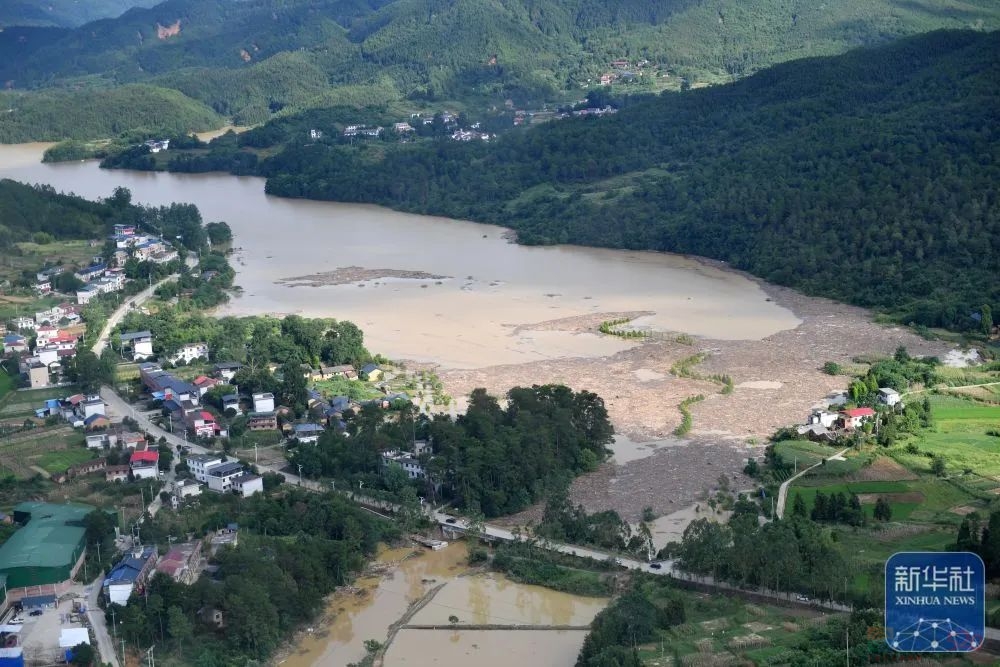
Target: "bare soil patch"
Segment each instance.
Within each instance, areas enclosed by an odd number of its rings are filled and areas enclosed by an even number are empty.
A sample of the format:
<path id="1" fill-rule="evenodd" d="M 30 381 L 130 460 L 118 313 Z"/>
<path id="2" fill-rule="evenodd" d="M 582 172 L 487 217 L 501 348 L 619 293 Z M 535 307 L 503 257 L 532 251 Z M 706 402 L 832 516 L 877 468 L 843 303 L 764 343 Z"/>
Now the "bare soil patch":
<path id="1" fill-rule="evenodd" d="M 774 627 L 761 622 L 749 622 L 742 625 L 753 633 L 759 633 L 771 630 Z"/>
<path id="2" fill-rule="evenodd" d="M 851 481 L 895 481 L 916 480 L 918 476 L 891 458 L 885 457 L 879 457 L 870 465 L 860 469 L 851 476 Z"/>
<path id="3" fill-rule="evenodd" d="M 799 326 L 758 340 L 728 341 L 697 339 L 687 345 L 670 336 L 659 336 L 605 358 L 550 358 L 524 364 L 499 365 L 473 369 L 442 369 L 426 364 L 407 364 L 413 369 L 435 370 L 450 396 L 462 397 L 480 386 L 501 397 L 512 387 L 555 382 L 601 395 L 617 432 L 637 442 L 668 438 L 682 420 L 677 406 L 687 397 L 701 394 L 706 398 L 690 407 L 693 419 L 689 445 L 659 450 L 652 456 L 620 466 L 606 464 L 597 471 L 574 481 L 571 497 L 590 511 L 613 509 L 632 522 L 649 505 L 659 517 L 695 503 L 708 490 L 714 488 L 719 474 L 735 475 L 733 488 L 748 488 L 752 485 L 741 473 L 748 455 L 757 454 L 764 439 L 779 427 L 803 422 L 809 411 L 831 392 L 846 389 L 848 376 L 830 376 L 819 370 L 827 360 L 846 365 L 859 355 L 890 355 L 902 344 L 913 354 L 943 356 L 949 346 L 923 339 L 906 329 L 876 324 L 868 311 L 823 299 L 804 296 L 789 289 L 758 283 L 773 301 L 791 310 L 802 321 Z M 609 312 L 519 325 L 520 330 L 553 330 L 596 333 L 600 323 L 609 319 L 641 316 L 643 312 Z M 733 379 L 735 390 L 723 396 L 719 383 L 670 375 L 672 365 L 701 351 L 709 355 L 695 370 L 702 376 L 725 374 Z M 879 479 L 907 479 L 889 461 L 857 474 Z M 540 519 L 540 507 L 510 518 L 516 523 Z"/>
<path id="4" fill-rule="evenodd" d="M 700 622 L 699 624 L 704 630 L 713 631 L 724 629 L 728 627 L 729 623 L 728 619 L 723 617 L 723 618 L 712 619 Z"/>
<path id="5" fill-rule="evenodd" d="M 965 516 L 972 513 L 976 511 L 976 508 L 966 505 L 961 506 L 957 506 L 949 509 L 949 513 L 950 512 L 960 516 Z"/>
<path id="6" fill-rule="evenodd" d="M 451 278 L 448 276 L 431 274 L 427 272 L 392 269 L 370 269 L 357 266 L 339 267 L 332 271 L 285 278 L 275 281 L 278 284 L 294 287 L 314 287 L 349 284 L 390 278 L 420 280 L 442 280 Z"/>

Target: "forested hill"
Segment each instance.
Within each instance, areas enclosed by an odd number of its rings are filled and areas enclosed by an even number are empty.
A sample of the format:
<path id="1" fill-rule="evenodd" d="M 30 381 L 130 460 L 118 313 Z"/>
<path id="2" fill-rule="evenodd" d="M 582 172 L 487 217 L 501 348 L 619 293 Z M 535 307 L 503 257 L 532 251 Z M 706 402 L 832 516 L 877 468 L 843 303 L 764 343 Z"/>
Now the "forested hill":
<path id="1" fill-rule="evenodd" d="M 75 27 L 98 19 L 118 17 L 133 6 L 149 7 L 155 5 L 157 0 L 46 0 L 42 3 L 38 0 L 3 0 L 0 4 L 0 27 L 18 26 Z"/>
<path id="2" fill-rule="evenodd" d="M 993 0 L 839 0 L 822 4 L 809 0 L 496 0 L 168 0 L 150 9 L 134 8 L 118 19 L 97 21 L 76 29 L 10 28 L 0 32 L 0 80 L 17 91 L 53 87 L 78 91 L 139 82 L 175 90 L 239 124 L 261 123 L 277 113 L 334 105 L 372 106 L 396 103 L 410 107 L 453 105 L 479 111 L 511 100 L 521 108 L 575 100 L 610 71 L 619 76 L 615 88 L 650 91 L 730 81 L 776 63 L 809 56 L 828 55 L 938 28 L 1000 29 L 1000 6 Z M 4 132 L 5 117 L 0 114 L 0 141 L 34 138 L 86 138 L 83 132 L 53 136 L 43 124 L 22 123 L 17 132 Z M 77 107 L 71 94 L 56 104 L 67 118 L 74 118 Z M 125 130 L 154 127 L 151 121 L 121 118 Z M 115 117 L 120 107 L 107 105 L 105 114 Z"/>
<path id="3" fill-rule="evenodd" d="M 0 179 L 0 249 L 8 248 L 16 242 L 28 239 L 33 233 L 42 232 L 49 234 L 56 239 L 91 239 L 105 237 L 110 227 L 114 208 L 107 203 L 90 201 L 73 195 L 60 194 L 49 186 L 33 186 L 6 179 Z"/>
<path id="4" fill-rule="evenodd" d="M 970 315 L 986 302 L 1000 309 L 1000 123 L 1000 33 L 935 32 L 876 49 L 780 65 L 732 85 L 665 95 L 627 107 L 614 116 L 556 121 L 482 145 L 451 142 L 403 145 L 386 153 L 357 147 L 291 144 L 264 165 L 268 192 L 288 196 L 380 203 L 403 209 L 513 226 L 525 243 L 572 243 L 689 253 L 723 260 L 773 282 L 857 304 L 890 310 L 909 321 L 960 328 L 974 326 Z"/>

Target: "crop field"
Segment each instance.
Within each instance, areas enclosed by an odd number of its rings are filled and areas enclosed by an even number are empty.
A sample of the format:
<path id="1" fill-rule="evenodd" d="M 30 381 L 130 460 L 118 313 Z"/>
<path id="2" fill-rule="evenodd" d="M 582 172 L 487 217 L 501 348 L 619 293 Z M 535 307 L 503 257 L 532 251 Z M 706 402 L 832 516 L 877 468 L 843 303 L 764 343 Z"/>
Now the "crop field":
<path id="1" fill-rule="evenodd" d="M 926 454 L 941 456 L 945 461 L 948 474 L 954 474 L 970 470 L 978 475 L 998 479 L 996 486 L 1000 488 L 1000 436 L 990 435 L 989 431 L 1000 432 L 1000 407 L 952 397 L 936 396 L 931 399 L 934 424 L 917 437 L 908 441 L 917 447 L 919 454 L 913 454 L 906 451 L 905 447 L 893 447 L 892 454 L 894 458 L 908 468 L 918 471 L 929 469 L 930 461 Z"/>
<path id="2" fill-rule="evenodd" d="M 911 480 L 883 481 L 842 481 L 813 486 L 798 486 L 797 482 L 789 491 L 789 509 L 796 495 L 802 496 L 808 511 L 812 510 L 816 494 L 820 491 L 827 495 L 839 492 L 846 495 L 857 494 L 867 517 L 871 520 L 876 501 L 881 496 L 888 500 L 892 508 L 892 520 L 926 523 L 958 524 L 962 519 L 961 508 L 982 509 L 984 504 L 974 496 L 946 480 L 930 477 L 924 477 Z"/>
<path id="3" fill-rule="evenodd" d="M 639 647 L 640 655 L 646 665 L 673 665 L 673 655 L 678 655 L 684 665 L 717 665 L 740 664 L 742 655 L 759 665 L 772 655 L 800 642 L 810 627 L 824 623 L 827 616 L 810 610 L 792 609 L 752 604 L 738 598 L 704 593 L 685 592 L 686 622 L 664 633 L 662 644 L 652 644 Z"/>
<path id="4" fill-rule="evenodd" d="M 34 460 L 34 464 L 52 474 L 61 473 L 65 472 L 71 466 L 90 460 L 94 457 L 91 451 L 79 447 L 70 449 L 49 451 L 42 454 Z"/>
<path id="5" fill-rule="evenodd" d="M 41 407 L 45 400 L 52 398 L 63 398 L 77 392 L 76 387 L 66 386 L 24 391 L 11 392 L 0 398 L 0 421 L 22 421 L 26 418 L 34 416 L 35 410 Z"/>
<path id="6" fill-rule="evenodd" d="M 63 472 L 68 465 L 89 459 L 92 455 L 83 447 L 84 436 L 67 425 L 47 428 L 38 428 L 30 431 L 19 433 L 0 439 L 0 467 L 10 475 L 23 479 L 32 477 L 39 473 L 39 469 L 49 472 Z M 70 463 L 60 468 L 48 468 L 61 463 L 63 454 Z"/>

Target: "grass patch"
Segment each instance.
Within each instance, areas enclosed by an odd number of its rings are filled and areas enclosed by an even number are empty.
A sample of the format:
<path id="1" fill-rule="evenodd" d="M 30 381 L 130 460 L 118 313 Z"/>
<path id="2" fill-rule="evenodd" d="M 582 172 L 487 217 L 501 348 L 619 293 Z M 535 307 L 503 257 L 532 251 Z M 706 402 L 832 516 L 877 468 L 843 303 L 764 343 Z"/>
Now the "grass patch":
<path id="1" fill-rule="evenodd" d="M 806 610 L 789 609 L 764 605 L 750 605 L 739 598 L 680 590 L 675 593 L 684 597 L 686 620 L 684 624 L 667 630 L 661 630 L 659 640 L 638 648 L 644 664 L 670 665 L 674 656 L 680 658 L 683 664 L 713 664 L 709 662 L 701 662 L 693 656 L 706 656 L 710 653 L 727 659 L 752 658 L 756 664 L 767 664 L 760 661 L 767 657 L 777 655 L 802 641 L 812 626 L 812 619 L 818 615 Z M 730 649 L 728 644 L 735 637 L 749 635 L 752 631 L 766 638 L 771 646 L 748 650 Z"/>
<path id="2" fill-rule="evenodd" d="M 933 425 L 906 443 L 915 445 L 920 453 L 914 454 L 907 452 L 905 446 L 894 447 L 891 452 L 892 456 L 903 465 L 916 471 L 929 471 L 931 461 L 924 453 L 941 456 L 946 461 L 946 468 L 949 474 L 970 470 L 984 477 L 1000 477 L 1000 437 L 988 435 L 988 431 L 997 429 L 1000 422 L 1000 406 L 983 405 L 967 400 L 935 395 L 931 400 Z"/>
<path id="3" fill-rule="evenodd" d="M 828 495 L 839 492 L 846 495 L 855 494 L 861 497 L 861 504 L 867 518 L 872 521 L 876 496 L 884 495 L 892 506 L 892 521 L 909 521 L 922 523 L 959 524 L 962 517 L 949 510 L 964 505 L 978 506 L 982 504 L 975 497 L 943 479 L 926 477 L 911 481 L 872 481 L 842 482 L 803 486 L 795 485 L 790 491 L 789 508 L 794 501 L 794 495 L 802 496 L 807 509 L 811 513 L 817 492 Z"/>
<path id="4" fill-rule="evenodd" d="M 357 380 L 350 380 L 345 378 L 337 377 L 314 382 L 314 388 L 326 397 L 347 396 L 352 400 L 361 401 L 377 398 L 384 395 L 381 391 L 371 384 Z"/>
<path id="5" fill-rule="evenodd" d="M 5 367 L 0 366 L 0 405 L 2 405 L 6 396 L 16 388 L 16 380 L 7 372 Z"/>
<path id="6" fill-rule="evenodd" d="M 71 466 L 91 460 L 94 456 L 89 450 L 83 449 L 66 449 L 68 450 L 46 452 L 39 457 L 34 464 L 42 468 L 51 474 L 63 473 Z"/>

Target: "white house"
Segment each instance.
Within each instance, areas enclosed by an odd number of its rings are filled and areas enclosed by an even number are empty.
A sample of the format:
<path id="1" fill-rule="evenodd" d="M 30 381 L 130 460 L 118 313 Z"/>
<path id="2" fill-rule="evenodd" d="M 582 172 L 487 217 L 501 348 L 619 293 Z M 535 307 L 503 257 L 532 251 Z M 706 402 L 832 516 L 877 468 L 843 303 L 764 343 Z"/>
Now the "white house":
<path id="1" fill-rule="evenodd" d="M 27 372 L 29 380 L 30 387 L 34 389 L 48 387 L 50 382 L 49 366 L 38 361 L 30 364 Z"/>
<path id="2" fill-rule="evenodd" d="M 807 423 L 811 425 L 818 424 L 826 428 L 830 428 L 837 422 L 839 415 L 830 411 L 817 409 L 813 411 L 810 416 Z"/>
<path id="3" fill-rule="evenodd" d="M 895 390 L 891 388 L 879 388 L 878 393 L 877 400 L 882 403 L 890 407 L 897 405 L 901 400 L 901 395 Z"/>
<path id="4" fill-rule="evenodd" d="M 95 435 L 90 435 L 86 436 L 86 446 L 90 449 L 100 449 L 107 446 L 107 438 L 106 434 L 97 434 Z"/>
<path id="5" fill-rule="evenodd" d="M 82 408 L 83 412 L 82 417 L 86 419 L 94 415 L 105 414 L 105 404 L 100 398 L 95 396 L 96 397 L 88 397 L 86 401 L 82 404 Z"/>
<path id="6" fill-rule="evenodd" d="M 248 497 L 254 494 L 263 492 L 263 480 L 260 476 L 249 473 L 245 473 L 232 480 L 231 490 L 236 493 L 244 497 Z"/>
<path id="7" fill-rule="evenodd" d="M 189 479 L 174 482 L 174 495 L 180 499 L 183 499 L 188 497 L 200 495 L 202 488 L 202 484 L 195 480 Z"/>
<path id="8" fill-rule="evenodd" d="M 201 358 L 207 359 L 209 355 L 209 348 L 207 344 L 202 341 L 197 343 L 189 343 L 182 346 L 170 359 L 173 363 L 177 363 L 182 360 L 186 363 L 189 363 L 196 359 Z"/>
<path id="9" fill-rule="evenodd" d="M 382 453 L 383 464 L 387 467 L 391 465 L 399 465 L 407 474 L 410 479 L 422 479 L 426 476 L 426 472 L 416 456 L 406 452 L 401 452 L 397 450 L 386 451 Z"/>
<path id="10" fill-rule="evenodd" d="M 30 318 L 22 316 L 16 318 L 11 322 L 13 329 L 26 330 L 35 330 L 36 326 L 36 322 Z"/>
<path id="11" fill-rule="evenodd" d="M 131 464 L 132 475 L 136 479 L 154 479 L 158 477 L 158 463 L 136 462 Z"/>
<path id="12" fill-rule="evenodd" d="M 252 396 L 254 406 L 252 411 L 259 413 L 266 413 L 275 411 L 274 395 L 270 393 L 255 393 Z"/>
<path id="13" fill-rule="evenodd" d="M 223 463 L 223 455 L 207 454 L 199 454 L 186 457 L 186 461 L 192 474 L 194 475 L 195 479 L 201 482 L 207 482 L 207 473 L 210 468 L 217 466 Z"/>
<path id="14" fill-rule="evenodd" d="M 206 474 L 206 478 L 209 489 L 219 492 L 227 492 L 233 490 L 233 484 L 234 480 L 244 475 L 246 471 L 241 463 L 237 462 L 229 462 L 216 465 L 209 468 Z"/>
<path id="15" fill-rule="evenodd" d="M 313 423 L 306 423 L 302 424 L 295 424 L 293 428 L 295 437 L 300 443 L 316 443 L 324 431 L 324 429 L 321 425 Z"/>
<path id="16" fill-rule="evenodd" d="M 137 361 L 144 360 L 153 356 L 153 338 L 151 332 L 147 331 L 140 331 L 138 332 L 128 332 L 120 334 L 120 340 L 122 348 L 131 347 L 133 359 Z"/>
<path id="17" fill-rule="evenodd" d="M 15 352 L 20 353 L 26 352 L 28 349 L 27 341 L 25 337 L 17 334 L 7 334 L 2 341 L 4 346 L 3 350 L 5 354 L 10 354 Z"/>

